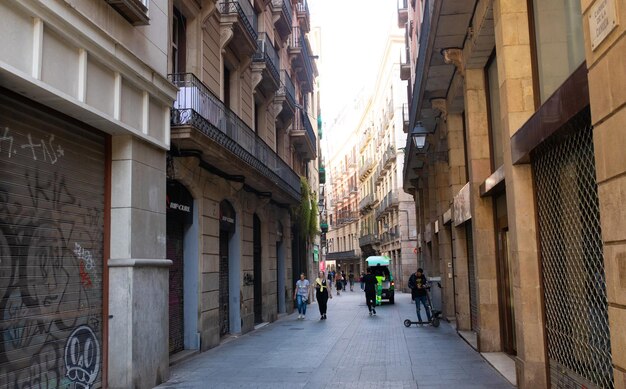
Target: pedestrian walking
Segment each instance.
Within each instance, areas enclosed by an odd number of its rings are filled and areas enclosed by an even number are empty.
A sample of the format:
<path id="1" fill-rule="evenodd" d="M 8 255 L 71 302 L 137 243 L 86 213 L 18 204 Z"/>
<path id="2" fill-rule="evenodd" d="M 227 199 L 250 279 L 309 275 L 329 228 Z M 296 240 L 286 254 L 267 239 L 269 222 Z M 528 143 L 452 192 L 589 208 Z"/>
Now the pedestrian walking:
<path id="1" fill-rule="evenodd" d="M 365 273 L 361 272 L 360 279 L 360 285 L 362 292 L 364 289 L 364 279 Z"/>
<path id="2" fill-rule="evenodd" d="M 298 314 L 298 319 L 305 319 L 306 312 L 306 308 L 308 303 L 309 290 L 310 282 L 305 278 L 305 274 L 301 272 L 300 279 L 296 282 L 296 286 L 294 290 L 294 299 L 296 302 L 299 315 Z"/>
<path id="3" fill-rule="evenodd" d="M 350 289 L 351 293 L 353 291 L 354 281 L 354 275 L 352 271 L 350 271 L 348 277 L 350 285 Z"/>
<path id="4" fill-rule="evenodd" d="M 363 278 L 364 288 L 367 306 L 369 311 L 369 316 L 376 315 L 375 305 L 376 307 L 376 289 L 378 282 L 377 278 L 371 273 L 371 268 L 367 267 L 367 274 Z"/>
<path id="5" fill-rule="evenodd" d="M 337 296 L 339 296 L 343 286 L 343 284 L 341 272 L 337 271 L 335 275 L 335 280 L 336 290 Z"/>
<path id="6" fill-rule="evenodd" d="M 316 280 L 314 286 L 316 290 L 316 299 L 318 303 L 320 314 L 320 320 L 327 320 L 327 303 L 329 298 L 333 299 L 332 298 L 332 294 L 328 292 L 328 286 L 327 280 L 323 271 L 320 271 Z"/>
<path id="7" fill-rule="evenodd" d="M 333 289 L 332 288 L 332 285 L 334 277 L 334 273 L 331 269 L 331 271 L 329 271 L 328 276 L 329 288 Z"/>
<path id="8" fill-rule="evenodd" d="M 420 311 L 421 311 L 420 303 L 423 305 L 426 311 L 428 322 L 431 322 L 430 301 L 428 293 L 430 286 L 426 277 L 423 273 L 423 268 L 418 268 L 416 272 L 409 277 L 408 285 L 411 290 L 412 296 L 415 302 L 416 306 L 416 310 L 418 321 L 422 322 Z"/>

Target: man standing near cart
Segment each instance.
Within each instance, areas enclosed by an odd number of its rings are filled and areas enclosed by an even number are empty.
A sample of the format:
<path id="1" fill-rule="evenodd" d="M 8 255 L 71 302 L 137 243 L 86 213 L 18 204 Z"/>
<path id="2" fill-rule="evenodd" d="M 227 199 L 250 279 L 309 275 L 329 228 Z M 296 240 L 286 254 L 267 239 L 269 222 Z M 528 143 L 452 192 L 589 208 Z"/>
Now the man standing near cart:
<path id="1" fill-rule="evenodd" d="M 427 279 L 423 273 L 423 268 L 418 268 L 416 272 L 409 277 L 408 285 L 411 290 L 412 296 L 415 302 L 416 306 L 416 311 L 419 324 L 421 326 L 422 319 L 420 312 L 421 310 L 420 303 L 424 306 L 428 320 L 431 323 L 430 301 L 429 300 L 428 291 L 430 287 Z"/>

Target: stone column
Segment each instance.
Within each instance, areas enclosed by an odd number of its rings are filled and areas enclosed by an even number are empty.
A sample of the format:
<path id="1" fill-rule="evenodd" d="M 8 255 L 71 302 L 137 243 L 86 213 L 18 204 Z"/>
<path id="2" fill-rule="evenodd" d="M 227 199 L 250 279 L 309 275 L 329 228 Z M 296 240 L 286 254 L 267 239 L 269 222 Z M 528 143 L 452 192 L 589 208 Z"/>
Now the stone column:
<path id="1" fill-rule="evenodd" d="M 168 286 L 170 261 L 166 260 L 165 169 L 165 151 L 156 149 L 131 136 L 114 136 L 112 140 L 111 197 L 111 257 L 108 262 L 109 279 L 108 362 L 108 383 L 110 388 L 151 388 L 169 378 L 169 343 Z"/>
<path id="2" fill-rule="evenodd" d="M 500 350 L 500 330 L 497 285 L 497 268 L 493 208 L 493 201 L 491 197 L 481 198 L 479 187 L 491 173 L 490 147 L 486 90 L 484 69 L 467 69 L 465 73 L 465 83 L 464 87 L 467 129 L 466 138 L 469 165 L 470 197 L 472 220 L 475 270 L 478 294 L 478 350 L 484 352 Z"/>
<path id="3" fill-rule="evenodd" d="M 626 212 L 623 207 L 626 202 L 626 126 L 626 75 L 623 70 L 625 66 L 626 38 L 625 30 L 626 6 L 623 1 L 608 1 L 607 5 L 614 8 L 617 20 L 622 22 L 608 34 L 595 49 L 591 49 L 591 38 L 589 22 L 595 6 L 599 1 L 583 1 L 583 29 L 585 38 L 586 60 L 588 69 L 590 102 L 592 121 L 594 128 L 595 159 L 604 255 L 608 309 L 614 379 L 615 387 L 620 388 L 626 387 L 626 355 L 622 350 L 626 349 L 626 222 Z"/>
<path id="4" fill-rule="evenodd" d="M 548 374 L 546 363 L 544 326 L 542 310 L 541 275 L 536 226 L 536 209 L 534 201 L 531 165 L 512 165 L 511 155 L 510 138 L 528 119 L 534 112 L 531 49 L 530 45 L 527 2 L 514 2 L 497 0 L 494 6 L 495 33 L 502 120 L 508 221 L 510 234 L 509 249 L 512 264 L 514 303 L 516 309 L 515 326 L 516 330 L 517 352 L 516 366 L 517 372 L 517 381 L 520 388 L 531 388 L 548 387 Z"/>
<path id="5" fill-rule="evenodd" d="M 454 310 L 457 322 L 457 329 L 465 331 L 470 330 L 471 326 L 469 295 L 467 243 L 464 225 L 456 226 L 452 220 L 451 236 L 453 275 L 453 280 L 455 293 L 454 300 Z M 467 182 L 465 158 L 464 126 L 462 114 L 447 114 L 448 165 L 449 185 L 450 196 L 453 200 Z"/>

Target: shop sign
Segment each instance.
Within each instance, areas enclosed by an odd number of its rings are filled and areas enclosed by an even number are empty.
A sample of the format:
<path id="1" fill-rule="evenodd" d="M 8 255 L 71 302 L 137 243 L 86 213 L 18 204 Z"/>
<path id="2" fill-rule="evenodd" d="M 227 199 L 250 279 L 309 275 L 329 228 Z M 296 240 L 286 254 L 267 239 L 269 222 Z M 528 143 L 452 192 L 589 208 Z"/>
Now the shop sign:
<path id="1" fill-rule="evenodd" d="M 466 184 L 459 192 L 454 198 L 453 205 L 453 218 L 455 227 L 460 225 L 470 219 L 471 219 L 470 196 L 470 184 L 466 182 Z"/>

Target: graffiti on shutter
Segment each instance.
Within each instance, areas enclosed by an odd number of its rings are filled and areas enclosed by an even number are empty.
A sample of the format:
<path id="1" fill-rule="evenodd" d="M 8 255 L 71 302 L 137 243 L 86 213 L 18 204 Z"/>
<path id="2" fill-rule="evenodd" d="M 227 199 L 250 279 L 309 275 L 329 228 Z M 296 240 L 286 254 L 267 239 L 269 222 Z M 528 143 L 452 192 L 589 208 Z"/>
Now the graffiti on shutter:
<path id="1" fill-rule="evenodd" d="M 100 385 L 102 360 L 102 285 L 105 139 L 104 135 L 84 129 L 55 116 L 50 116 L 0 92 L 0 387 L 74 387 L 89 388 Z"/>

